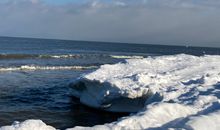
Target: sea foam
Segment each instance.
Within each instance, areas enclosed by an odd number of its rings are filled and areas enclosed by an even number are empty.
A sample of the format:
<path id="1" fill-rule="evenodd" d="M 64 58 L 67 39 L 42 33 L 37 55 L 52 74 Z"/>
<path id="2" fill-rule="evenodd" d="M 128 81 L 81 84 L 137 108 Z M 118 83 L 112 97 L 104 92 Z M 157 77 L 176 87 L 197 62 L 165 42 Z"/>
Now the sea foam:
<path id="1" fill-rule="evenodd" d="M 0 72 L 15 71 L 28 71 L 43 70 L 78 70 L 89 69 L 93 69 L 98 67 L 96 66 L 45 66 L 29 65 L 22 65 L 24 66 L 14 67 L 4 67 L 0 68 Z"/>

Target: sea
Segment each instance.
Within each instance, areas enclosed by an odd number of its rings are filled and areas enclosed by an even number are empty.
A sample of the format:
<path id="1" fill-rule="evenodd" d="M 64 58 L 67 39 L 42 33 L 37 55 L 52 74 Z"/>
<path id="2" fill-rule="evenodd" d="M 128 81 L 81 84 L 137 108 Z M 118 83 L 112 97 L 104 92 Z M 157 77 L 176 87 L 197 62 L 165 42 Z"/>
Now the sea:
<path id="1" fill-rule="evenodd" d="M 91 72 L 95 70 L 104 64 L 112 64 L 120 62 L 125 62 L 126 59 L 133 58 L 139 58 L 154 57 L 164 55 L 168 55 L 181 54 L 181 53 L 199 56 L 206 55 L 220 55 L 220 48 L 191 47 L 189 46 L 175 46 L 136 44 L 99 42 L 77 41 L 44 39 L 24 38 L 0 37 L 0 126 L 11 125 L 15 121 L 23 121 L 29 119 L 40 119 L 47 124 L 60 129 L 70 128 L 76 126 L 92 126 L 115 121 L 120 117 L 130 114 L 128 113 L 112 113 L 101 111 L 82 105 L 78 99 L 73 97 L 71 91 L 69 84 L 84 74 Z"/>

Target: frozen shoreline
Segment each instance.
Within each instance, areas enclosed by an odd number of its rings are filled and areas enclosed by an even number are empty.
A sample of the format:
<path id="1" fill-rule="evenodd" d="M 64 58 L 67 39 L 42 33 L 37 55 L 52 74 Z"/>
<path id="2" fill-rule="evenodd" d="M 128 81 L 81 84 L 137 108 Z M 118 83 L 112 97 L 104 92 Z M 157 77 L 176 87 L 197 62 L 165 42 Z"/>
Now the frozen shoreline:
<path id="1" fill-rule="evenodd" d="M 74 96 L 78 97 L 83 104 L 108 111 L 121 112 L 137 112 L 136 114 L 122 118 L 115 122 L 103 125 L 94 126 L 93 129 L 163 129 L 171 128 L 196 129 L 202 130 L 209 129 L 220 129 L 220 105 L 219 101 L 220 95 L 220 56 L 204 56 L 200 57 L 182 54 L 179 55 L 151 57 L 142 59 L 130 59 L 125 62 L 112 65 L 104 65 L 94 72 L 84 75 L 74 82 L 72 86 L 74 92 Z M 0 130 L 19 130 L 28 126 L 32 126 L 38 127 L 37 123 L 30 120 L 28 120 L 25 122 L 26 126 L 22 123 L 6 127 L 1 127 Z M 77 129 L 89 129 L 91 128 L 80 127 L 76 127 L 68 130 Z M 135 101 L 135 99 L 143 98 L 141 101 Z M 46 128 L 46 124 L 40 124 Z M 133 107 L 135 103 L 137 107 Z"/>

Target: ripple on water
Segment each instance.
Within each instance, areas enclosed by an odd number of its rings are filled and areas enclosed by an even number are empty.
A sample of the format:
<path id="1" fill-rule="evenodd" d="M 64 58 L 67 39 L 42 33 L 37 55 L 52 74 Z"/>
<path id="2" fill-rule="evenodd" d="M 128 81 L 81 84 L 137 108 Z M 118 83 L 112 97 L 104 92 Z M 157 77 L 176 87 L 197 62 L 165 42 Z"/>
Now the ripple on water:
<path id="1" fill-rule="evenodd" d="M 13 85 L 10 86 L 10 89 L 6 89 L 9 87 L 0 87 L 1 90 L 0 95 L 0 126 L 10 125 L 15 121 L 23 121 L 27 119 L 40 119 L 44 121 L 44 122 L 57 128 L 62 129 L 77 126 L 91 126 L 116 121 L 119 117 L 126 116 L 126 113 L 119 114 L 119 113 L 115 114 L 107 112 L 101 111 L 96 110 L 85 106 L 81 104 L 77 98 L 72 97 L 71 90 L 68 86 L 68 82 L 62 79 L 51 77 L 47 79 L 41 74 L 41 77 L 36 78 L 37 72 L 31 72 L 27 74 L 29 80 L 33 78 L 39 80 L 34 83 L 34 80 L 26 82 L 25 87 L 19 87 L 19 85 L 12 87 Z M 68 73 L 61 72 L 67 77 Z M 26 87 L 32 85 L 35 87 Z M 74 77 L 69 75 L 70 78 Z M 19 81 L 24 83 L 22 80 Z M 36 83 L 39 84 L 37 87 Z M 45 75 L 48 76 L 48 74 Z"/>

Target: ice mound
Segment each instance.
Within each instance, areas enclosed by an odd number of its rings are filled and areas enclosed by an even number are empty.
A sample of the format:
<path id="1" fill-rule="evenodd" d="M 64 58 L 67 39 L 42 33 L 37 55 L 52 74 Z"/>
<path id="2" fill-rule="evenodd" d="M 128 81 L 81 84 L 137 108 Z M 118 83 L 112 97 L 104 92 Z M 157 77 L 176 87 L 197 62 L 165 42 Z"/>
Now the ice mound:
<path id="1" fill-rule="evenodd" d="M 27 120 L 22 123 L 16 122 L 15 121 L 13 125 L 9 126 L 5 126 L 0 128 L 0 130 L 56 130 L 56 129 L 52 127 L 47 125 L 40 120 Z"/>
<path id="2" fill-rule="evenodd" d="M 137 90 L 140 92 L 135 95 L 130 92 L 122 90 L 121 90 L 115 86 L 109 83 L 105 82 L 106 83 L 101 83 L 98 81 L 90 81 L 85 79 L 81 79 L 69 84 L 73 88 L 73 92 L 74 96 L 80 98 L 81 103 L 82 103 L 88 106 L 108 111 L 117 112 L 136 112 L 143 108 L 146 100 L 151 94 L 151 92 L 147 89 L 143 89 Z"/>
<path id="3" fill-rule="evenodd" d="M 180 96 L 186 91 L 196 86 L 196 89 L 206 89 L 207 86 L 217 84 L 220 79 L 220 56 L 209 56 L 199 57 L 181 54 L 182 55 L 168 56 L 162 56 L 153 58 L 151 57 L 143 59 L 129 59 L 124 63 L 120 63 L 112 65 L 103 65 L 97 70 L 91 73 L 85 75 L 74 81 L 71 85 L 74 91 L 74 95 L 79 98 L 82 103 L 87 105 L 93 107 L 101 109 L 108 111 L 121 112 L 137 112 L 147 104 L 158 101 L 171 101 L 175 100 Z M 181 97 L 181 99 L 176 102 L 180 102 L 184 100 Z"/>
<path id="4" fill-rule="evenodd" d="M 199 129 L 200 124 L 204 121 L 213 126 L 208 128 L 211 129 L 219 128 L 220 120 L 215 119 L 220 115 L 220 113 L 215 111 L 220 110 L 220 105 L 219 101 L 220 95 L 220 56 L 204 56 L 198 57 L 189 55 L 182 54 L 178 55 L 153 57 L 142 59 L 129 59 L 125 62 L 112 65 L 104 65 L 99 69 L 91 73 L 84 75 L 74 82 L 72 86 L 74 90 L 74 95 L 80 98 L 83 104 L 88 104 L 93 107 L 103 109 L 100 104 L 107 101 L 108 106 L 104 109 L 111 111 L 111 108 L 119 108 L 119 111 L 129 111 L 128 102 L 122 102 L 119 100 L 120 107 L 117 103 L 117 99 L 124 98 L 131 100 L 139 98 L 143 99 L 140 104 L 144 103 L 143 108 L 139 107 L 130 111 L 138 110 L 138 113 L 109 124 L 91 127 L 94 129 L 166 129 L 171 128 L 176 129 L 180 128 L 187 129 Z M 91 128 L 76 127 L 73 129 L 89 129 Z M 136 103 L 130 104 L 132 106 Z"/>

